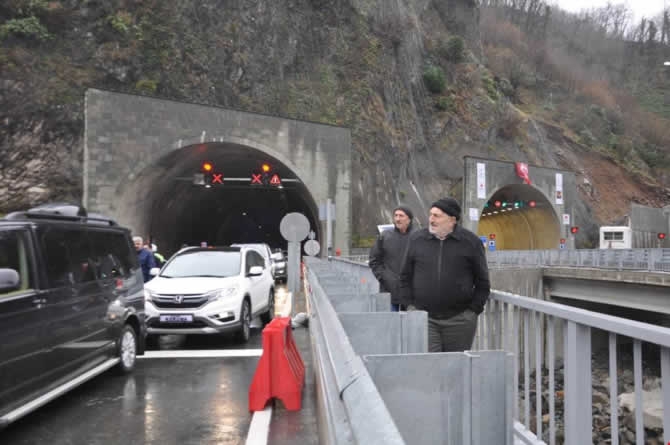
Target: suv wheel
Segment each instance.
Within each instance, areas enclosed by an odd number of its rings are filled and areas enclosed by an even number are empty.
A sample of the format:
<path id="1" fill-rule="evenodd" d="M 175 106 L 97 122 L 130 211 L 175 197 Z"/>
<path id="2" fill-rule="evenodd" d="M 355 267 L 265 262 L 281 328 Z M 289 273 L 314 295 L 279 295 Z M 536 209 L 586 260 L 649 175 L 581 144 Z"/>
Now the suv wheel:
<path id="1" fill-rule="evenodd" d="M 134 368 L 136 361 L 137 343 L 137 339 L 135 331 L 130 325 L 125 325 L 122 330 L 118 342 L 117 348 L 119 360 L 118 368 L 121 373 L 130 373 Z"/>
<path id="2" fill-rule="evenodd" d="M 247 342 L 250 337 L 251 314 L 250 305 L 248 300 L 244 300 L 241 310 L 240 317 L 241 321 L 241 325 L 238 334 L 239 339 L 243 342 Z"/>
<path id="3" fill-rule="evenodd" d="M 274 309 L 275 305 L 274 296 L 274 289 L 271 288 L 269 292 L 268 299 L 268 307 L 266 312 L 262 314 L 261 315 L 261 321 L 265 324 L 269 323 L 274 317 Z"/>

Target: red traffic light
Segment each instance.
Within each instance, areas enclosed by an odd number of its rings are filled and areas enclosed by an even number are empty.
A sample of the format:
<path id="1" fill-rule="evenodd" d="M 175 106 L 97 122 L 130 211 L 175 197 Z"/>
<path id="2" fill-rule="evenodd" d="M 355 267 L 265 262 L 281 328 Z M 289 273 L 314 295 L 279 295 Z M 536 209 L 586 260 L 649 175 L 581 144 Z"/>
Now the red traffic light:
<path id="1" fill-rule="evenodd" d="M 666 234 L 664 233 L 658 233 L 657 235 L 658 239 L 662 240 L 666 238 Z"/>
<path id="2" fill-rule="evenodd" d="M 530 202 L 529 200 L 528 206 L 532 208 L 536 207 L 536 201 L 532 200 Z"/>
<path id="3" fill-rule="evenodd" d="M 501 207 L 502 204 L 501 201 L 497 200 L 494 202 L 494 206 L 498 208 Z"/>
<path id="4" fill-rule="evenodd" d="M 570 228 L 570 232 L 573 234 L 577 234 L 579 230 L 580 229 L 576 226 L 574 226 Z"/>
<path id="5" fill-rule="evenodd" d="M 205 172 L 210 172 L 213 170 L 213 166 L 212 163 L 208 162 L 204 162 L 202 165 L 202 170 Z"/>

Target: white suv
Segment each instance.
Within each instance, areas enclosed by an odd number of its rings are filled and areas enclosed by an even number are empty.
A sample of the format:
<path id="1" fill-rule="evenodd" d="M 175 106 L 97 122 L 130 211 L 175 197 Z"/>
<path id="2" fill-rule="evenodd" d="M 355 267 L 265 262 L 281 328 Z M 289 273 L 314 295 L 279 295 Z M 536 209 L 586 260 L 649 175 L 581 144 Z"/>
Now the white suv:
<path id="1" fill-rule="evenodd" d="M 231 247 L 246 247 L 251 248 L 255 250 L 263 256 L 265 263 L 266 267 L 270 268 L 273 279 L 275 278 L 275 264 L 272 258 L 272 253 L 270 248 L 268 244 L 262 243 L 244 243 L 246 244 L 239 243 L 231 244 Z"/>
<path id="2" fill-rule="evenodd" d="M 155 277 L 144 285 L 147 331 L 149 335 L 164 334 L 214 334 L 234 331 L 241 340 L 246 342 L 250 335 L 250 324 L 253 317 L 259 314 L 265 324 L 274 317 L 274 281 L 263 257 L 254 249 L 246 247 L 231 247 L 209 248 L 193 247 L 183 249 L 173 256 Z"/>

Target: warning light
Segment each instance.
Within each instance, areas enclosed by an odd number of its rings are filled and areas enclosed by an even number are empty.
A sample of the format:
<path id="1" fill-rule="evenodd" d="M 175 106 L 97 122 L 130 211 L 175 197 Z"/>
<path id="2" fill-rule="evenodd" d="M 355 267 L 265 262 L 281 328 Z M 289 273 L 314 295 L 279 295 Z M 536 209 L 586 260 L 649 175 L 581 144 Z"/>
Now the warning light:
<path id="1" fill-rule="evenodd" d="M 494 205 L 496 208 L 500 208 L 502 204 L 501 201 L 496 200 L 494 203 Z"/>
<path id="2" fill-rule="evenodd" d="M 265 173 L 269 172 L 271 169 L 269 164 L 265 163 L 263 164 L 262 165 L 262 171 Z"/>
<path id="3" fill-rule="evenodd" d="M 666 234 L 664 233 L 658 233 L 657 236 L 659 240 L 662 240 L 666 238 Z"/>
<path id="4" fill-rule="evenodd" d="M 213 165 L 209 162 L 204 162 L 202 165 L 202 170 L 205 172 L 211 172 L 213 169 Z"/>
<path id="5" fill-rule="evenodd" d="M 536 206 L 536 201 L 532 200 L 530 201 L 529 201 L 528 205 L 530 206 L 528 207 L 535 208 Z"/>
<path id="6" fill-rule="evenodd" d="M 262 174 L 260 174 L 252 173 L 251 178 L 250 184 L 253 185 L 261 185 L 263 184 L 262 179 Z"/>
<path id="7" fill-rule="evenodd" d="M 212 176 L 211 183 L 214 184 L 223 184 L 223 174 L 219 173 L 213 173 Z"/>
<path id="8" fill-rule="evenodd" d="M 276 186 L 281 186 L 281 180 L 278 174 L 273 174 L 269 181 L 270 186 L 271 185 Z"/>
<path id="9" fill-rule="evenodd" d="M 573 234 L 577 234 L 579 230 L 580 229 L 576 226 L 574 226 L 570 228 L 570 232 Z"/>
<path id="10" fill-rule="evenodd" d="M 495 240 L 496 239 L 496 235 L 495 233 L 491 233 L 489 236 L 490 241 L 491 240 Z"/>

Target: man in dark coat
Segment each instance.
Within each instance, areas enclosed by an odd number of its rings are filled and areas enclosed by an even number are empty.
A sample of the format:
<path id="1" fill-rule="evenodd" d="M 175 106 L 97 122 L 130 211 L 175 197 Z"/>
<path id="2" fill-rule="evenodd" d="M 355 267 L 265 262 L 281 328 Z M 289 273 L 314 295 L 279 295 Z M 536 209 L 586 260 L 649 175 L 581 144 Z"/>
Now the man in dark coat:
<path id="1" fill-rule="evenodd" d="M 402 299 L 406 300 L 414 307 L 428 312 L 429 351 L 434 352 L 464 351 L 471 348 L 477 325 L 477 317 L 483 310 L 490 293 L 490 286 L 487 262 L 482 242 L 475 234 L 463 228 L 458 224 L 461 214 L 461 208 L 457 201 L 451 198 L 443 198 L 432 204 L 429 217 L 429 227 L 415 232 L 411 235 L 406 260 L 401 268 L 399 286 Z"/>
<path id="2" fill-rule="evenodd" d="M 379 236 L 370 251 L 369 258 L 369 266 L 380 284 L 380 292 L 389 292 L 391 296 L 391 311 L 405 310 L 406 306 L 398 294 L 398 283 L 400 268 L 407 249 L 410 234 L 413 230 L 412 222 L 413 215 L 410 209 L 404 206 L 400 206 L 394 209 L 393 218 L 394 230 L 385 230 Z"/>
<path id="3" fill-rule="evenodd" d="M 153 278 L 150 274 L 150 270 L 155 267 L 156 267 L 154 257 L 151 251 L 144 247 L 142 238 L 138 236 L 134 236 L 133 240 L 137 253 L 138 257 L 138 261 L 142 271 L 144 282 L 151 280 Z"/>

